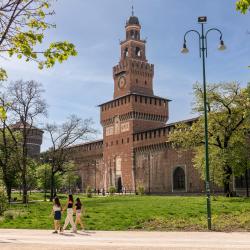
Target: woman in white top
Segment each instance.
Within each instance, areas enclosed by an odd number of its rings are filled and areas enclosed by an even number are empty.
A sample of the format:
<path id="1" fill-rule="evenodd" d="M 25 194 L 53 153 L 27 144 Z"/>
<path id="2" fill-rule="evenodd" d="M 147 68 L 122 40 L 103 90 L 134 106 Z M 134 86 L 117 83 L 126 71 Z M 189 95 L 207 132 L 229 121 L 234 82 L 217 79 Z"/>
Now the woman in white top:
<path id="1" fill-rule="evenodd" d="M 63 210 L 63 211 L 67 209 L 67 214 L 64 225 L 62 231 L 63 232 L 67 227 L 69 223 L 70 223 L 73 229 L 74 234 L 75 233 L 77 232 L 75 224 L 73 218 L 73 205 L 74 201 L 73 200 L 73 196 L 71 195 L 68 196 L 68 201 Z"/>

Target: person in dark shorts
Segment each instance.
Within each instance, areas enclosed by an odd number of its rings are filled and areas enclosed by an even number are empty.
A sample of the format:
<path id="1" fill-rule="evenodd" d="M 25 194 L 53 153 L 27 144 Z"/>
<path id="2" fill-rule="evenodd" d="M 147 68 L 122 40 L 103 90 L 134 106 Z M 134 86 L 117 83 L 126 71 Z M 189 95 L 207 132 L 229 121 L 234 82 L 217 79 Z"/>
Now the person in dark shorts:
<path id="1" fill-rule="evenodd" d="M 62 208 L 58 197 L 55 197 L 53 206 L 52 211 L 53 216 L 54 214 L 54 228 L 56 230 L 52 233 L 58 233 L 58 230 L 60 230 L 60 224 L 61 218 Z"/>

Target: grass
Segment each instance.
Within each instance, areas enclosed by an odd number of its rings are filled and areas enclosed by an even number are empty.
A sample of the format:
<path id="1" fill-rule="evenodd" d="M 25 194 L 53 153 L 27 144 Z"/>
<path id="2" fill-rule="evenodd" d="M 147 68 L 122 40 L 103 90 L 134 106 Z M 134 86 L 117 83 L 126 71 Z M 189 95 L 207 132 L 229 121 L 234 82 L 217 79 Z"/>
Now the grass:
<path id="1" fill-rule="evenodd" d="M 205 197 L 194 196 L 190 197 L 164 196 L 122 196 L 85 198 L 85 196 L 80 196 L 86 208 L 86 213 L 83 218 L 87 229 L 92 230 L 147 230 L 170 231 L 205 231 L 207 227 L 206 214 L 206 201 Z M 213 230 L 220 231 L 250 231 L 250 199 L 244 198 L 234 198 L 216 197 L 216 200 L 212 200 L 212 218 Z M 5 212 L 5 216 L 0 219 L 0 228 L 20 228 L 43 229 L 51 229 L 53 226 L 53 218 L 49 216 L 51 212 L 52 204 L 49 202 L 39 202 L 39 201 L 25 206 L 21 204 L 10 205 L 8 212 Z M 34 193 L 35 200 L 43 200 L 43 194 Z M 66 203 L 66 196 L 60 196 L 62 203 Z M 64 213 L 63 220 L 66 217 Z"/>

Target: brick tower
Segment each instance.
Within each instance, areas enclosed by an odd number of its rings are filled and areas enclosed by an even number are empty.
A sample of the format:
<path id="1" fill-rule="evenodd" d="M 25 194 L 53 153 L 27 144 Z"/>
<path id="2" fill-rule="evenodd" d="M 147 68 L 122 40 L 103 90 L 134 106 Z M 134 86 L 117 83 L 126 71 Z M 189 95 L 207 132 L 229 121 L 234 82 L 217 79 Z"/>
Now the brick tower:
<path id="1" fill-rule="evenodd" d="M 107 189 L 111 186 L 115 186 L 118 192 L 125 188 L 127 190 L 134 191 L 135 186 L 134 165 L 133 140 L 133 133 L 164 126 L 168 119 L 168 100 L 154 95 L 153 90 L 154 65 L 147 62 L 146 54 L 146 41 L 141 39 L 140 33 L 141 27 L 138 19 L 132 11 L 132 16 L 127 20 L 125 28 L 126 39 L 120 43 L 121 51 L 119 64 L 113 67 L 114 91 L 113 100 L 107 102 L 100 105 L 101 111 L 101 123 L 103 127 L 103 149 L 104 171 L 104 188 Z"/>

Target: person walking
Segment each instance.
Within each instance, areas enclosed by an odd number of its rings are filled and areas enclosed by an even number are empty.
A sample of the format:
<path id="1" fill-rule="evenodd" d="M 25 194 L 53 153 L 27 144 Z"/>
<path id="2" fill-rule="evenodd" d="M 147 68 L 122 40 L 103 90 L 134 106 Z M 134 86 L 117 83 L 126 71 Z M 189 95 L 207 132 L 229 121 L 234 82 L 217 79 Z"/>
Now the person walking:
<path id="1" fill-rule="evenodd" d="M 59 231 L 61 226 L 60 227 L 61 216 L 62 208 L 58 197 L 55 197 L 54 202 L 52 209 L 51 215 L 54 215 L 54 227 L 55 231 L 52 233 L 58 233 L 58 229 Z"/>
<path id="2" fill-rule="evenodd" d="M 83 205 L 80 200 L 79 198 L 76 199 L 75 210 L 76 218 L 75 223 L 76 229 L 77 227 L 77 225 L 80 224 L 82 231 L 84 228 L 84 227 L 81 217 L 83 215 L 81 214 L 85 212 L 84 209 Z"/>
<path id="3" fill-rule="evenodd" d="M 61 231 L 62 232 L 66 229 L 69 223 L 70 223 L 73 229 L 74 234 L 75 233 L 77 232 L 75 224 L 73 218 L 73 208 L 74 202 L 73 197 L 74 196 L 70 195 L 68 196 L 68 200 L 63 210 L 64 212 L 67 208 L 67 214 L 64 225 Z"/>

